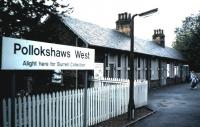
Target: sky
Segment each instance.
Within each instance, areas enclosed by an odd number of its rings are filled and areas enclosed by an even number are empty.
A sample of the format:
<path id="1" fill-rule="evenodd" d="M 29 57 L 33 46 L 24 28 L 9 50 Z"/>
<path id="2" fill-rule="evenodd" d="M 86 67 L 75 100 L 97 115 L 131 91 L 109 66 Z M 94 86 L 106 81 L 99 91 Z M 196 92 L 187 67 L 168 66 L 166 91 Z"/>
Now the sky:
<path id="1" fill-rule="evenodd" d="M 84 21 L 99 25 L 99 26 L 113 29 L 117 28 L 115 23 L 118 18 L 118 14 L 126 12 L 133 14 L 138 14 L 158 7 L 158 12 L 153 14 L 148 17 L 141 17 L 137 16 L 134 20 L 135 24 L 134 31 L 135 29 L 135 36 L 136 36 L 142 39 L 148 40 L 152 40 L 152 36 L 155 29 L 163 29 L 165 36 L 165 46 L 171 47 L 172 43 L 175 39 L 175 34 L 174 32 L 176 27 L 181 27 L 183 21 L 186 17 L 199 13 L 200 9 L 200 0 L 67 0 L 70 4 L 71 7 L 74 7 L 74 12 L 70 14 L 70 16 L 78 19 Z"/>

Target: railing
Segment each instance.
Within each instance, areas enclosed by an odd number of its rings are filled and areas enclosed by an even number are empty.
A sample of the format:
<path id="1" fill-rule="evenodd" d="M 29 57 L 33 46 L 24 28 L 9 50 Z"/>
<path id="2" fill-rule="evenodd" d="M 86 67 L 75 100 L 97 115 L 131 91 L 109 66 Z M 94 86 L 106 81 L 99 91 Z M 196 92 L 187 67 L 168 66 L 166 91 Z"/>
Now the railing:
<path id="1" fill-rule="evenodd" d="M 83 126 L 83 111 L 84 99 L 83 94 L 84 94 L 83 90 L 71 90 L 69 91 L 59 92 L 48 94 L 35 95 L 31 96 L 26 96 L 22 98 L 15 98 L 15 118 L 16 124 L 15 122 L 16 127 L 26 127 L 24 126 L 33 127 L 79 127 Z M 88 98 L 87 111 L 88 115 L 87 121 L 88 125 L 93 125 L 119 115 L 127 112 L 128 103 L 129 97 L 129 80 L 124 80 L 120 84 L 120 80 L 117 81 L 113 79 L 107 80 L 102 80 L 102 85 L 98 87 L 88 88 L 88 92 L 87 96 Z M 143 106 L 147 104 L 147 81 L 143 82 L 135 82 L 135 101 L 136 107 Z M 12 113 L 11 112 L 11 102 L 10 98 L 6 99 L 3 99 L 3 127 L 10 127 L 11 117 Z M 110 86 L 108 82 L 112 82 Z M 115 85 L 112 84 L 115 83 Z"/>

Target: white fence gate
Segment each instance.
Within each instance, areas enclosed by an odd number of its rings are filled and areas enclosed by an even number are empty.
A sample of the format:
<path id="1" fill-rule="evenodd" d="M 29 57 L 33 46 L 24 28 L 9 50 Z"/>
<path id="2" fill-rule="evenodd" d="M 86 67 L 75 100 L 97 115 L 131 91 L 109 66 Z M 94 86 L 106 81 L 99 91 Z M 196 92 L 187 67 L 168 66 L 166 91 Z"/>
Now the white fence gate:
<path id="1" fill-rule="evenodd" d="M 83 126 L 83 119 L 84 101 L 83 103 L 84 98 L 83 93 L 84 95 L 84 90 L 69 90 L 71 91 L 58 92 L 50 94 L 44 94 L 38 95 L 28 96 L 21 98 L 20 97 L 15 99 L 15 123 L 16 127 L 79 127 Z M 129 97 L 129 80 L 108 79 L 110 80 L 104 80 L 104 82 L 108 81 L 109 82 L 112 80 L 115 85 L 104 85 L 97 87 L 92 88 L 88 88 L 88 95 L 87 93 L 88 100 L 87 108 L 88 115 L 87 122 L 89 126 L 119 115 L 127 112 L 128 103 Z M 139 81 L 135 83 L 135 97 L 134 95 L 136 107 L 143 106 L 147 104 L 147 82 L 145 81 L 143 82 Z M 11 99 L 9 98 L 3 100 L 3 127 L 11 127 Z"/>

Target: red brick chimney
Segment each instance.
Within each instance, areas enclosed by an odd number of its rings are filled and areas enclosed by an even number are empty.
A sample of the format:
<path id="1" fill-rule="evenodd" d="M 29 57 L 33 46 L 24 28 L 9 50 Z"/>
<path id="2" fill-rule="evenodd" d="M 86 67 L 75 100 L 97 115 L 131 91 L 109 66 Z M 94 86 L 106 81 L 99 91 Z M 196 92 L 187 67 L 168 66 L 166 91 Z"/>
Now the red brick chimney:
<path id="1" fill-rule="evenodd" d="M 158 30 L 154 30 L 154 33 L 152 37 L 153 41 L 160 45 L 160 46 L 165 47 L 165 36 L 163 30 L 159 29 Z"/>
<path id="2" fill-rule="evenodd" d="M 128 14 L 127 12 L 123 12 L 125 13 L 118 14 L 118 20 L 116 22 L 116 30 L 120 32 L 124 33 L 128 35 L 130 35 L 130 26 L 131 18 L 131 14 Z"/>

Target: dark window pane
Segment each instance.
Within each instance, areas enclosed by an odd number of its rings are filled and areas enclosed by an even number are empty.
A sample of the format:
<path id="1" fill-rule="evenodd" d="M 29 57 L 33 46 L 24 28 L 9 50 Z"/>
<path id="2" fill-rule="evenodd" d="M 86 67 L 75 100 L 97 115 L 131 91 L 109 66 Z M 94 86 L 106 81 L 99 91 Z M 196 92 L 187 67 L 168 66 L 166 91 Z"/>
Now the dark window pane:
<path id="1" fill-rule="evenodd" d="M 138 57 L 138 68 L 140 68 L 140 57 Z"/>
<path id="2" fill-rule="evenodd" d="M 106 67 L 108 67 L 108 55 L 104 56 L 107 57 L 105 59 Z"/>
<path id="3" fill-rule="evenodd" d="M 138 70 L 138 79 L 140 79 L 140 70 Z"/>
<path id="4" fill-rule="evenodd" d="M 118 55 L 118 67 L 121 67 L 121 57 L 122 56 Z"/>
<path id="5" fill-rule="evenodd" d="M 110 68 L 109 74 L 109 78 L 113 78 L 114 76 L 114 64 L 109 64 Z"/>
<path id="6" fill-rule="evenodd" d="M 121 78 L 121 70 L 118 70 L 118 73 L 117 78 Z"/>

